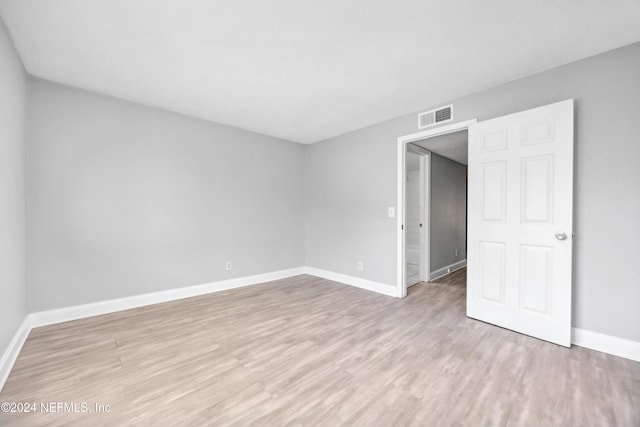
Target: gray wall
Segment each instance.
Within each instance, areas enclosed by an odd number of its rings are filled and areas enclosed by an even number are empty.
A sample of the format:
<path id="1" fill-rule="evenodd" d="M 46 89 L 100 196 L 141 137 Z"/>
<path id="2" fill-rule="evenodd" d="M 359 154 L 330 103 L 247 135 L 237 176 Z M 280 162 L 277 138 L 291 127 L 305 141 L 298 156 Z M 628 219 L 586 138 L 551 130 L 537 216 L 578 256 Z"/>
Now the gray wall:
<path id="1" fill-rule="evenodd" d="M 430 208 L 430 268 L 432 272 L 460 261 L 466 259 L 466 186 L 467 178 L 466 166 L 432 153 L 431 158 L 431 164 L 430 185 L 431 189 Z M 456 257 L 456 248 L 459 252 Z"/>
<path id="2" fill-rule="evenodd" d="M 571 98 L 576 100 L 574 282 L 573 326 L 634 340 L 640 342 L 640 264 L 637 260 L 640 237 L 640 175 L 640 146 L 636 122 L 640 116 L 640 43 L 625 47 L 454 100 L 455 122 L 475 118 L 483 120 Z M 312 145 L 307 152 L 307 265 L 396 285 L 396 239 L 395 220 L 386 218 L 386 206 L 396 205 L 396 137 L 417 131 L 417 112 Z M 365 270 L 361 273 L 355 270 L 355 258 L 365 259 Z"/>
<path id="3" fill-rule="evenodd" d="M 306 153 L 306 266 L 342 273 L 388 284 L 395 284 L 396 233 L 395 228 L 396 219 L 387 217 L 387 207 L 395 206 L 396 177 L 394 164 L 395 160 L 395 132 L 374 126 L 360 131 L 308 146 Z M 358 261 L 363 261 L 364 271 L 357 271 Z"/>
<path id="4" fill-rule="evenodd" d="M 28 225 L 30 310 L 38 311 L 297 267 L 304 265 L 304 146 L 39 80 L 31 80 L 29 102 L 28 169 Z M 227 260 L 233 261 L 233 270 L 228 272 L 223 268 Z"/>
<path id="5" fill-rule="evenodd" d="M 27 305 L 25 228 L 26 207 L 25 184 L 25 130 L 27 87 L 26 73 L 3 24 L 0 19 L 0 356 L 3 354 L 16 331 L 27 315 Z"/>

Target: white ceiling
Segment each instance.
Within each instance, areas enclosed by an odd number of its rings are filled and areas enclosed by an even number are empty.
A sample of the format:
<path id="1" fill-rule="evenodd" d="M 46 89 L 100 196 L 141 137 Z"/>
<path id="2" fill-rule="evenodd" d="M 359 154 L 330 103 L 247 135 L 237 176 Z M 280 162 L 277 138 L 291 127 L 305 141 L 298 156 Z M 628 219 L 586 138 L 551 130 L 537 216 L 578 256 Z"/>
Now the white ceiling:
<path id="1" fill-rule="evenodd" d="M 640 0 L 559 0 L 538 1 L 490 0 L 274 0 L 264 1 L 252 0 L 0 0 L 0 12 L 31 75 L 295 141 L 310 143 L 431 106 L 494 85 L 640 40 Z"/>
<path id="2" fill-rule="evenodd" d="M 464 130 L 413 142 L 413 144 L 426 149 L 441 156 L 465 165 L 468 164 L 468 130 Z"/>

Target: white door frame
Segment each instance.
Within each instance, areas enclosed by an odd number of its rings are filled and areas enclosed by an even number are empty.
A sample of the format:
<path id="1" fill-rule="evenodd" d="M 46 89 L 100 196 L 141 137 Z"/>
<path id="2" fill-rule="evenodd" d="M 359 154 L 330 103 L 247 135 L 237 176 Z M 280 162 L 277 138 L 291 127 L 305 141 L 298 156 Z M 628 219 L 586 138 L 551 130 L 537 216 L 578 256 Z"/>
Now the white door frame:
<path id="1" fill-rule="evenodd" d="M 478 119 L 472 119 L 461 122 L 399 137 L 397 141 L 397 244 L 397 295 L 402 298 L 407 296 L 405 254 L 405 234 L 404 225 L 406 221 L 405 196 L 406 170 L 406 144 L 467 129 L 470 125 L 476 123 Z"/>
<path id="2" fill-rule="evenodd" d="M 429 180 L 431 168 L 431 152 L 421 147 L 407 144 L 407 150 L 420 156 L 419 193 L 419 202 L 422 226 L 419 231 L 419 246 L 420 250 L 419 271 L 419 281 L 429 282 L 430 278 L 430 257 L 429 259 L 430 250 L 430 184 Z M 405 204 L 405 213 L 406 211 L 406 202 Z"/>

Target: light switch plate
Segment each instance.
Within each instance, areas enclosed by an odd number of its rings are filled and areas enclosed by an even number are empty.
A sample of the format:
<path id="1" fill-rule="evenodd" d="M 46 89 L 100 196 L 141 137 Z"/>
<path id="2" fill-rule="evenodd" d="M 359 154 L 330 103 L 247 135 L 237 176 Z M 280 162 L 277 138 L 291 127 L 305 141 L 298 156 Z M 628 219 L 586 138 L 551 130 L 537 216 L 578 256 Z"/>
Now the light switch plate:
<path id="1" fill-rule="evenodd" d="M 390 218 L 394 218 L 395 216 L 395 207 L 388 207 L 388 217 Z"/>

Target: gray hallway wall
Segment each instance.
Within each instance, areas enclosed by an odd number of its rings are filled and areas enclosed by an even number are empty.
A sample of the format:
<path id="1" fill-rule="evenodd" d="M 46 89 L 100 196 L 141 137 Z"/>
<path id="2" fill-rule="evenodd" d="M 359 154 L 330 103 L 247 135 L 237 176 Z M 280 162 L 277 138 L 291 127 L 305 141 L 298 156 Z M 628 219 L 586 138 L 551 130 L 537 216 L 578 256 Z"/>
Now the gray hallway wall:
<path id="1" fill-rule="evenodd" d="M 466 166 L 432 153 L 430 181 L 431 186 L 430 221 L 430 268 L 432 272 L 466 259 L 465 249 L 466 245 L 466 196 L 467 174 Z"/>

